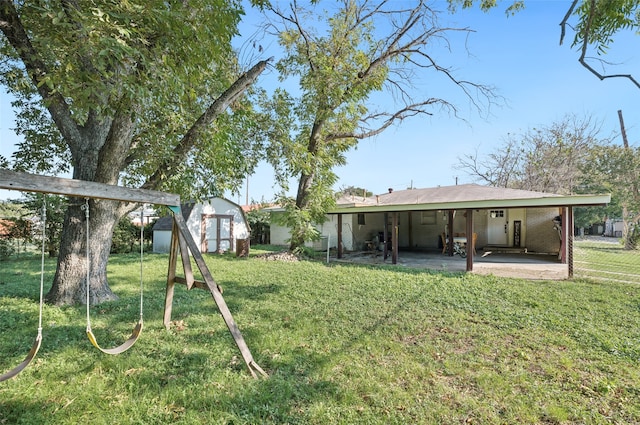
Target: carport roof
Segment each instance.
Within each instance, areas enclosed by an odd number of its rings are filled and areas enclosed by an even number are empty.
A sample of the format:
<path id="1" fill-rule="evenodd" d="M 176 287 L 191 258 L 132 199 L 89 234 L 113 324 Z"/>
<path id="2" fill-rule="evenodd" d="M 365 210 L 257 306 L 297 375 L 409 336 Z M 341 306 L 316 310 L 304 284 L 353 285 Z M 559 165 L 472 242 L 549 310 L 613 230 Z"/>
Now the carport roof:
<path id="1" fill-rule="evenodd" d="M 502 208 L 548 207 L 589 206 L 605 205 L 610 202 L 611 194 L 599 195 L 561 195 L 549 193 L 484 186 L 476 184 L 463 184 L 465 185 L 445 186 L 432 188 L 395 191 L 372 197 L 344 197 L 339 199 L 335 208 L 329 214 L 363 212 L 376 212 L 473 209 Z"/>

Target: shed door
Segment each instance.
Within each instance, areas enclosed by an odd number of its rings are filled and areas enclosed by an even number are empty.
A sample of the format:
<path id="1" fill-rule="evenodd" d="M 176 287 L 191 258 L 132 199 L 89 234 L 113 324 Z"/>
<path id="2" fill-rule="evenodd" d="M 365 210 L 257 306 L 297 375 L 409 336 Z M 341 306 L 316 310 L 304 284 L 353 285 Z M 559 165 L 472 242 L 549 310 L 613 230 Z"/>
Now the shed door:
<path id="1" fill-rule="evenodd" d="M 500 209 L 498 210 L 489 210 L 488 225 L 487 231 L 488 235 L 488 244 L 490 245 L 507 246 L 508 241 L 507 210 Z"/>
<path id="2" fill-rule="evenodd" d="M 212 215 L 202 215 L 201 242 L 201 252 L 221 252 L 231 250 L 233 249 L 233 216 L 229 215 Z"/>

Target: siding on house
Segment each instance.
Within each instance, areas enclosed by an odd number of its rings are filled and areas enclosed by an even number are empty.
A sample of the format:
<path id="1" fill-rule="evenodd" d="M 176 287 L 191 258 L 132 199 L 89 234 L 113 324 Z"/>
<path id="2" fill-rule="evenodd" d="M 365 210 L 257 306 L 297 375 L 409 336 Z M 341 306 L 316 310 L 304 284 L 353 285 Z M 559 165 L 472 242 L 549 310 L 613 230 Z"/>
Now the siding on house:
<path id="1" fill-rule="evenodd" d="M 560 249 L 560 242 L 557 232 L 553 228 L 553 218 L 559 214 L 558 208 L 518 208 L 506 209 L 507 223 L 507 247 L 514 247 L 514 221 L 521 221 L 520 247 L 532 252 L 558 253 Z M 433 210 L 431 211 L 412 211 L 399 213 L 398 246 L 402 249 L 432 251 L 442 249 L 441 233 L 447 231 L 448 223 L 447 211 Z M 343 224 L 342 233 L 344 250 L 350 251 L 366 249 L 368 243 L 382 240 L 379 236 L 384 230 L 384 213 L 364 213 L 364 224 L 358 224 L 358 214 L 343 214 Z M 476 249 L 481 249 L 488 244 L 487 224 L 490 210 L 473 210 L 474 230 L 477 235 Z M 331 248 L 337 247 L 337 214 L 328 215 L 328 221 L 316 227 L 323 237 L 329 237 Z M 289 229 L 275 223 L 272 215 L 271 244 L 286 246 L 290 237 Z M 466 219 L 463 211 L 456 211 L 453 221 L 453 233 L 466 233 Z M 389 232 L 391 228 L 391 214 L 388 214 Z M 272 211 L 273 215 L 282 214 L 282 211 Z M 306 246 L 314 246 L 311 242 Z"/>
<path id="2" fill-rule="evenodd" d="M 279 211 L 271 211 L 270 239 L 271 245 L 288 246 L 291 235 L 290 229 L 277 223 L 278 219 L 276 217 L 285 212 Z M 337 216 L 327 216 L 328 220 L 324 223 L 315 225 L 315 228 L 319 231 L 322 238 L 326 238 L 330 248 L 337 248 L 338 222 Z M 353 221 L 355 215 L 351 214 L 344 214 L 342 223 L 343 245 L 344 249 L 353 250 L 354 242 L 353 243 L 354 227 Z M 307 242 L 304 246 L 311 247 L 315 247 L 319 249 L 323 249 L 327 247 L 318 242 Z"/>

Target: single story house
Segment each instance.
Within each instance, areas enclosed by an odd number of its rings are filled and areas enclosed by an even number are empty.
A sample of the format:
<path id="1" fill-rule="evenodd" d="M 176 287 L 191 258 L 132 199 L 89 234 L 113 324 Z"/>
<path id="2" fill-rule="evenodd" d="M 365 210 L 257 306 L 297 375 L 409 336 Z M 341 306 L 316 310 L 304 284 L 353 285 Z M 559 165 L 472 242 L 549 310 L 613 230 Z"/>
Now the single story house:
<path id="1" fill-rule="evenodd" d="M 245 215 L 241 206 L 224 198 L 211 198 L 204 203 L 188 203 L 181 206 L 182 213 L 192 236 L 195 241 L 200 243 L 200 251 L 204 253 L 209 252 L 235 251 L 239 240 L 245 241 L 249 239 L 250 228 Z M 153 228 L 153 253 L 167 253 L 170 249 L 172 228 L 173 222 L 171 217 L 163 217 L 156 222 Z"/>
<path id="2" fill-rule="evenodd" d="M 562 262 L 572 261 L 572 235 L 574 206 L 604 205 L 610 202 L 610 195 L 561 195 L 523 190 L 491 187 L 474 184 L 466 184 L 431 188 L 394 191 L 368 198 L 352 196 L 339 199 L 335 208 L 328 212 L 328 221 L 317 226 L 322 235 L 329 239 L 331 247 L 337 247 L 339 259 L 344 251 L 378 249 L 393 256 L 392 263 L 396 262 L 399 251 L 443 251 L 445 242 L 451 237 L 473 235 L 476 251 L 484 247 L 499 250 L 534 253 L 557 254 Z M 289 234 L 288 230 L 272 222 L 271 231 L 271 244 L 285 244 Z M 467 271 L 473 270 L 473 255 L 467 255 Z M 453 255 L 453 249 L 449 246 L 449 255 Z M 272 214 L 283 213 L 275 209 Z M 571 263 L 569 275 L 573 274 Z"/>

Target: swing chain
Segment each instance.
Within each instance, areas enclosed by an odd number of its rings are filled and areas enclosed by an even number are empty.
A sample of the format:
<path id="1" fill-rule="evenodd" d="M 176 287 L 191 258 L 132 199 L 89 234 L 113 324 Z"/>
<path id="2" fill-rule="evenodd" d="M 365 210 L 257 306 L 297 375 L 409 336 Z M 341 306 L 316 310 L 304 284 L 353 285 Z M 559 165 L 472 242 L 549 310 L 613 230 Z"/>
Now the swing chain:
<path id="1" fill-rule="evenodd" d="M 85 211 L 85 217 L 88 221 L 89 219 L 89 198 L 85 198 L 85 203 L 80 205 L 81 210 Z"/>

